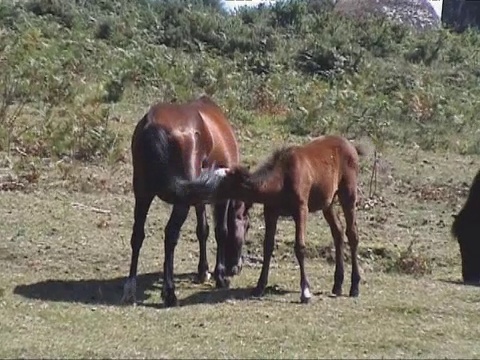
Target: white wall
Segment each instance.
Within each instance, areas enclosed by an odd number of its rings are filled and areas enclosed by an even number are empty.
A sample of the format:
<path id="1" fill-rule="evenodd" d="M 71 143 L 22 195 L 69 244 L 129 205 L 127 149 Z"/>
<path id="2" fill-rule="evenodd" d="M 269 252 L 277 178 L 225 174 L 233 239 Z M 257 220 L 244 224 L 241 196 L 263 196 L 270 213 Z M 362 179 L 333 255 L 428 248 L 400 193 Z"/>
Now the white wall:
<path id="1" fill-rule="evenodd" d="M 436 12 L 439 17 L 440 18 L 441 18 L 442 12 L 443 0 L 428 0 L 431 5 L 432 5 Z"/>
<path id="2" fill-rule="evenodd" d="M 275 2 L 275 0 L 224 0 L 224 3 L 227 9 L 232 10 L 233 10 L 241 6 L 247 5 L 248 6 L 255 6 L 261 3 L 270 4 Z M 442 8 L 443 4 L 443 0 L 428 0 L 429 2 L 433 7 L 440 18 L 441 18 Z"/>
<path id="3" fill-rule="evenodd" d="M 248 6 L 255 6 L 261 3 L 265 3 L 267 5 L 271 4 L 275 2 L 275 0 L 224 0 L 225 7 L 229 10 L 234 10 L 239 7 L 247 5 Z"/>

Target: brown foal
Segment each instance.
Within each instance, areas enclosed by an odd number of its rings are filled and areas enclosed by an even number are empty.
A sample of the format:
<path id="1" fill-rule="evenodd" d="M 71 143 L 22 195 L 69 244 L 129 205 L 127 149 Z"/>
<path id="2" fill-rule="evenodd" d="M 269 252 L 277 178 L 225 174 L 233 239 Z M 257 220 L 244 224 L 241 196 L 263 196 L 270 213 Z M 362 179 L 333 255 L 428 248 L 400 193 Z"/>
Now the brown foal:
<path id="1" fill-rule="evenodd" d="M 356 220 L 357 184 L 359 169 L 359 157 L 365 153 L 345 138 L 338 136 L 320 136 L 302 146 L 292 146 L 278 150 L 264 163 L 253 172 L 241 166 L 217 170 L 210 183 L 215 198 L 233 198 L 248 203 L 260 203 L 264 205 L 265 236 L 264 241 L 264 261 L 259 279 L 252 295 L 259 296 L 263 294 L 268 281 L 269 267 L 274 246 L 278 217 L 283 216 L 293 217 L 295 224 L 295 254 L 300 267 L 301 302 L 308 302 L 311 297 L 310 287 L 304 267 L 307 214 L 321 210 L 330 227 L 336 250 L 336 265 L 332 292 L 337 296 L 341 295 L 344 278 L 344 242 L 342 225 L 333 207 L 336 194 L 342 207 L 346 224 L 346 235 L 350 246 L 352 266 L 350 296 L 358 296 L 360 278 L 357 251 L 359 241 Z"/>

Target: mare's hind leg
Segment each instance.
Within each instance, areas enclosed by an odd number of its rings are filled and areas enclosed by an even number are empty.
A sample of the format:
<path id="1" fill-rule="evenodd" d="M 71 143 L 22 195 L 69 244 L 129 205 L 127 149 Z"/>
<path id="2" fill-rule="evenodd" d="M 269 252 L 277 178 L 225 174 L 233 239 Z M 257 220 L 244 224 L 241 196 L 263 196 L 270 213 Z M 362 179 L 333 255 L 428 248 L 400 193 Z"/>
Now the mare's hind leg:
<path id="1" fill-rule="evenodd" d="M 187 217 L 189 210 L 189 206 L 185 205 L 175 204 L 168 222 L 165 229 L 165 239 L 164 243 L 165 253 L 164 268 L 162 292 L 162 297 L 164 301 L 165 307 L 169 307 L 177 305 L 177 299 L 175 294 L 174 275 L 174 253 L 179 237 L 181 228 Z"/>
<path id="2" fill-rule="evenodd" d="M 332 293 L 338 296 L 342 296 L 342 287 L 344 279 L 344 243 L 342 226 L 336 213 L 334 211 L 333 202 L 329 207 L 323 210 L 324 216 L 330 228 L 332 236 L 334 241 L 335 251 L 335 264 L 334 283 Z"/>
<path id="3" fill-rule="evenodd" d="M 147 215 L 154 196 L 152 195 L 140 196 L 136 194 L 135 198 L 134 221 L 133 229 L 131 237 L 131 246 L 132 252 L 129 276 L 124 286 L 124 292 L 121 302 L 127 302 L 131 301 L 135 304 L 136 300 L 136 280 L 138 261 L 139 254 L 145 237 L 144 227 Z"/>
<path id="4" fill-rule="evenodd" d="M 352 272 L 351 275 L 351 286 L 349 296 L 354 297 L 359 296 L 359 283 L 361 279 L 358 262 L 358 245 L 359 241 L 356 220 L 356 200 L 357 196 L 356 189 L 356 184 L 350 186 L 346 186 L 338 193 L 340 202 L 345 216 L 346 228 L 346 233 L 348 240 L 351 253 Z"/>
<path id="5" fill-rule="evenodd" d="M 217 247 L 216 264 L 214 272 L 214 276 L 216 283 L 216 288 L 225 288 L 229 287 L 229 280 L 226 276 L 225 255 L 225 247 L 227 243 L 228 229 L 228 211 L 229 201 L 214 204 L 214 208 L 215 234 L 215 238 L 217 243 Z"/>
<path id="6" fill-rule="evenodd" d="M 197 222 L 196 233 L 199 244 L 200 257 L 199 259 L 197 279 L 198 283 L 203 283 L 210 278 L 210 274 L 208 270 L 207 248 L 207 241 L 209 234 L 209 226 L 207 221 L 206 210 L 205 205 L 199 205 L 195 207 L 196 213 Z"/>

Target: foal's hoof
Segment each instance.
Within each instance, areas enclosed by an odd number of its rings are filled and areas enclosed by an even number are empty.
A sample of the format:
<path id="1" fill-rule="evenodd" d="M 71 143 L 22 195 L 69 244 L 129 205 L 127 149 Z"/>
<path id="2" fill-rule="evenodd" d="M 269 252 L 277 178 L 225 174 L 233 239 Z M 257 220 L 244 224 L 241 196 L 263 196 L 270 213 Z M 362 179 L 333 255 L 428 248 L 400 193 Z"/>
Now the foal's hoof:
<path id="1" fill-rule="evenodd" d="M 301 295 L 300 300 L 302 304 L 306 304 L 309 303 L 312 296 L 312 295 L 309 288 L 307 286 L 304 290 L 303 288 Z"/>
<path id="2" fill-rule="evenodd" d="M 195 279 L 195 283 L 202 284 L 211 279 L 211 274 L 207 271 L 204 272 L 200 273 L 197 274 Z"/>
<path id="3" fill-rule="evenodd" d="M 352 297 L 358 297 L 359 295 L 359 289 L 350 289 L 349 296 Z"/>
<path id="4" fill-rule="evenodd" d="M 303 304 L 308 304 L 310 302 L 311 298 L 312 297 L 308 297 L 302 296 L 300 298 L 300 302 Z"/>
<path id="5" fill-rule="evenodd" d="M 258 298 L 263 296 L 264 294 L 264 289 L 259 287 L 255 287 L 251 292 L 251 296 L 256 297 Z"/>
<path id="6" fill-rule="evenodd" d="M 217 278 L 216 281 L 216 288 L 221 289 L 228 289 L 230 285 L 230 279 L 224 277 L 222 278 Z"/>

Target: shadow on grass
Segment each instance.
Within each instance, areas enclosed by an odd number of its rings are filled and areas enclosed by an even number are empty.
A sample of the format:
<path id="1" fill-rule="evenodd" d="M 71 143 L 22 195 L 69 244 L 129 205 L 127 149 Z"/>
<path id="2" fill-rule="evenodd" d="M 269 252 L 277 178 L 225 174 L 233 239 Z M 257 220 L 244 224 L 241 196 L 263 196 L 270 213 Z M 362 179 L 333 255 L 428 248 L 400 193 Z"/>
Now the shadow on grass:
<path id="1" fill-rule="evenodd" d="M 442 282 L 450 284 L 467 286 L 480 287 L 480 283 L 464 283 L 463 281 L 459 280 L 441 279 L 438 280 L 441 282 Z"/>
<path id="2" fill-rule="evenodd" d="M 109 279 L 63 280 L 48 280 L 35 283 L 16 286 L 13 293 L 30 299 L 47 301 L 79 303 L 94 305 L 122 305 L 121 300 L 126 276 Z M 247 299 L 263 301 L 284 301 L 280 299 L 276 299 L 275 295 L 282 296 L 296 291 L 285 290 L 273 285 L 266 288 L 264 297 L 256 298 L 251 295 L 253 288 L 213 289 L 198 291 L 184 298 L 179 293 L 179 306 L 189 306 L 199 304 L 218 304 L 228 301 L 243 300 Z M 152 291 L 161 291 L 161 281 L 163 274 L 159 272 L 141 274 L 137 275 L 137 305 L 156 308 L 164 308 L 163 303 L 150 303 L 146 302 L 152 295 Z M 175 285 L 185 282 L 194 284 L 195 274 L 191 273 L 175 274 Z"/>
<path id="3" fill-rule="evenodd" d="M 29 284 L 16 286 L 13 292 L 26 298 L 49 301 L 64 302 L 74 302 L 88 304 L 121 305 L 121 298 L 123 294 L 123 287 L 127 277 L 118 277 L 110 279 L 63 280 L 50 280 Z M 160 291 L 163 274 L 159 272 L 153 272 L 137 275 L 137 301 L 142 302 L 149 299 L 151 295 L 145 293 L 148 290 Z M 194 281 L 194 273 L 187 273 L 185 274 L 175 274 L 175 279 L 176 283 Z"/>

